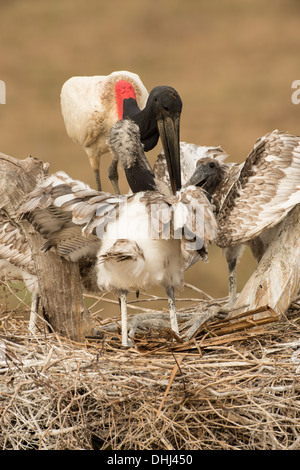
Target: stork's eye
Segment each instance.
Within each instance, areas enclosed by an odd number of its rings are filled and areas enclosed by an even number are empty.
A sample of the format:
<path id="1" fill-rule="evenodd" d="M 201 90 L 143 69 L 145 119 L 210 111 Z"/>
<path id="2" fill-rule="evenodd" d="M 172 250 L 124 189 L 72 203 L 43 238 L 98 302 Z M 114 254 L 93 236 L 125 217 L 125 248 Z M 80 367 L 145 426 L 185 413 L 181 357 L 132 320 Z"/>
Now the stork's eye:
<path id="1" fill-rule="evenodd" d="M 210 162 L 209 166 L 211 167 L 209 168 L 215 168 L 215 166 L 216 166 L 214 162 Z"/>

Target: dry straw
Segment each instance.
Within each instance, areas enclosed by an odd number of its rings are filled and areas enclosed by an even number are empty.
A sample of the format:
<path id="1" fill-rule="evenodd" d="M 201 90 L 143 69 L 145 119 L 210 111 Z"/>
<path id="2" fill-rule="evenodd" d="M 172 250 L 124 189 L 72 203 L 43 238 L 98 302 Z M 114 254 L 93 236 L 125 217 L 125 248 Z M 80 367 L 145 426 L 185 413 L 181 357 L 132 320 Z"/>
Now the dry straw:
<path id="1" fill-rule="evenodd" d="M 295 301 L 284 318 L 279 321 L 272 311 L 267 311 L 267 320 L 255 320 L 253 312 L 230 321 L 223 319 L 208 319 L 188 342 L 182 343 L 173 338 L 169 329 L 136 331 L 136 347 L 124 351 L 120 346 L 119 317 L 100 322 L 100 327 L 115 326 L 115 331 L 106 332 L 102 340 L 88 339 L 85 344 L 77 344 L 48 331 L 41 320 L 38 334 L 33 335 L 28 332 L 27 323 L 17 314 L 3 311 L 0 317 L 0 449 L 63 449 L 204 450 L 300 449 L 300 371 L 299 304 Z M 211 300 L 193 302 L 191 307 L 179 313 L 181 330 L 188 329 L 187 317 L 208 311 Z"/>

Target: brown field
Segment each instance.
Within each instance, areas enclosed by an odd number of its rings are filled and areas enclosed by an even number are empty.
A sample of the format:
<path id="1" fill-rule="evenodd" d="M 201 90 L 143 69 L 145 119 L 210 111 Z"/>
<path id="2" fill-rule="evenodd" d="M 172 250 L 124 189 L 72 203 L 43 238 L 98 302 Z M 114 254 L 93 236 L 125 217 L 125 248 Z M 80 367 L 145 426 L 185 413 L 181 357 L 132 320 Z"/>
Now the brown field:
<path id="1" fill-rule="evenodd" d="M 183 2 L 179 0 L 144 1 L 54 0 L 46 2 L 1 0 L 0 79 L 6 82 L 6 105 L 0 105 L 0 151 L 18 158 L 24 158 L 30 154 L 50 163 L 51 171 L 61 170 L 94 186 L 94 178 L 84 151 L 67 137 L 61 115 L 59 97 L 62 84 L 72 75 L 105 75 L 117 70 L 125 69 L 139 74 L 148 90 L 159 84 L 172 85 L 180 93 L 184 105 L 182 119 L 181 140 L 206 145 L 221 145 L 230 155 L 232 161 L 241 162 L 247 155 L 257 138 L 276 128 L 299 134 L 300 105 L 294 105 L 291 100 L 293 80 L 300 79 L 300 35 L 299 30 L 300 2 L 296 0 L 227 0 L 187 0 Z M 227 267 L 220 250 L 212 246 L 209 264 L 198 264 L 187 273 L 186 279 L 213 296 L 221 297 L 227 294 Z M 239 264 L 238 273 L 240 289 L 256 265 L 247 251 Z M 112 190 L 106 178 L 103 189 Z M 123 179 L 122 188 L 126 192 L 127 187 Z M 157 152 L 150 153 L 152 162 Z M 110 164 L 107 157 L 105 168 Z"/>

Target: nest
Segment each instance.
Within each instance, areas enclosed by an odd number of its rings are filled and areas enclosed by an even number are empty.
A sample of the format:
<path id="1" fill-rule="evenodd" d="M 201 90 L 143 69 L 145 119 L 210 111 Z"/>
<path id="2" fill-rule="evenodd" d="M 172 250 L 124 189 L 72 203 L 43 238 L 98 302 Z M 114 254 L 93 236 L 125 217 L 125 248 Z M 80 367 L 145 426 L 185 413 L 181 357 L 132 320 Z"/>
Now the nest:
<path id="1" fill-rule="evenodd" d="M 105 328 L 108 324 L 117 326 L 114 331 L 106 331 L 101 340 L 89 339 L 82 345 L 47 331 L 41 322 L 38 332 L 33 335 L 28 332 L 27 322 L 17 315 L 1 314 L 0 319 L 0 449 L 40 449 L 183 450 L 238 450 L 300 449 L 300 375 L 299 304 L 294 301 L 284 319 L 279 320 L 272 311 L 267 311 L 267 320 L 256 321 L 253 312 L 230 321 L 223 319 L 208 319 L 188 342 L 182 343 L 177 341 L 168 329 L 137 332 L 135 346 L 125 351 L 121 347 L 119 318 L 108 319 L 99 324 Z M 199 307 L 194 305 L 178 313 L 194 315 Z"/>

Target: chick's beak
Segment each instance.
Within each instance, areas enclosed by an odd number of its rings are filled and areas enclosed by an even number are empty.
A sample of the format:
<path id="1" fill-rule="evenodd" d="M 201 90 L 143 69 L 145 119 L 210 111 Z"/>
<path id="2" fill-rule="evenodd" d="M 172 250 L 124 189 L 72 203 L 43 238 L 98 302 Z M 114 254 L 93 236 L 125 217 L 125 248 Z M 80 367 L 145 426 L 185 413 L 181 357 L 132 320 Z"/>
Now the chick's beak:
<path id="1" fill-rule="evenodd" d="M 200 184 L 204 180 L 206 175 L 205 174 L 201 166 L 197 166 L 194 172 L 190 178 L 185 184 L 184 186 L 186 187 L 191 186 L 196 186 Z"/>

